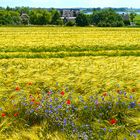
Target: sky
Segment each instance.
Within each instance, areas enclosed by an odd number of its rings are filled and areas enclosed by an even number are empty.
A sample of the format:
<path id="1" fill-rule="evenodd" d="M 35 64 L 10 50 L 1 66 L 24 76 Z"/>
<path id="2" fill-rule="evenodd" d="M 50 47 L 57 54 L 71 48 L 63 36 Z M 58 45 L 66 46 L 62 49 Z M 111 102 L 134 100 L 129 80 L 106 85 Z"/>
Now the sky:
<path id="1" fill-rule="evenodd" d="M 121 7 L 136 8 L 140 8 L 140 0 L 0 0 L 0 7 L 5 7 L 10 6 L 8 7 L 25 6 L 34 7 L 51 8 L 51 7 L 58 8 L 78 8 L 82 7 L 86 8 L 101 7 L 101 8 L 106 7 Z"/>

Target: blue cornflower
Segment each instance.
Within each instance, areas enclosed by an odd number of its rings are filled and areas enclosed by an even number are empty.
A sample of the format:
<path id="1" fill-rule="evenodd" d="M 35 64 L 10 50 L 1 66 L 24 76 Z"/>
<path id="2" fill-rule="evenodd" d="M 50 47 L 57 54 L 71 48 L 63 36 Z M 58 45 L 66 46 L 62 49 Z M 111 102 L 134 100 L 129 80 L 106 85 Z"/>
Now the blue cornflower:
<path id="1" fill-rule="evenodd" d="M 50 105 L 50 108 L 52 108 L 52 105 Z"/>
<path id="2" fill-rule="evenodd" d="M 113 107 L 109 106 L 108 105 L 108 109 L 111 109 Z"/>
<path id="3" fill-rule="evenodd" d="M 54 108 L 54 111 L 57 111 L 57 108 Z"/>
<path id="4" fill-rule="evenodd" d="M 64 126 L 66 126 L 67 121 L 68 120 L 64 119 Z"/>
<path id="5" fill-rule="evenodd" d="M 124 92 L 125 97 L 127 93 L 124 91 Z"/>
<path id="6" fill-rule="evenodd" d="M 32 109 L 31 108 L 30 113 L 33 113 L 34 111 L 34 109 Z"/>
<path id="7" fill-rule="evenodd" d="M 137 105 L 136 104 L 135 102 L 131 102 L 130 105 L 131 108 L 133 108 Z"/>
<path id="8" fill-rule="evenodd" d="M 85 106 L 84 105 L 84 109 L 87 109 L 89 107 Z"/>
<path id="9" fill-rule="evenodd" d="M 137 133 L 140 133 L 140 130 L 137 130 Z"/>
<path id="10" fill-rule="evenodd" d="M 131 94 L 130 99 L 133 99 L 133 96 Z"/>
<path id="11" fill-rule="evenodd" d="M 49 113 L 52 114 L 53 113 L 52 110 L 49 110 Z"/>
<path id="12" fill-rule="evenodd" d="M 62 108 L 62 105 L 58 105 L 58 108 Z"/>
<path id="13" fill-rule="evenodd" d="M 31 105 L 35 103 L 31 101 L 30 103 Z"/>

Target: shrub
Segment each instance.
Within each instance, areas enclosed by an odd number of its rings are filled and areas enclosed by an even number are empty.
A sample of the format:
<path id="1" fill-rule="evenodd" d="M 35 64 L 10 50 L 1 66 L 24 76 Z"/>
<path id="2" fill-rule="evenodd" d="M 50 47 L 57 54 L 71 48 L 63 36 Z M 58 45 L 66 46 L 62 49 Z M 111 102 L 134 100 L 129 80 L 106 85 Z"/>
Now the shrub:
<path id="1" fill-rule="evenodd" d="M 66 26 L 74 26 L 75 24 L 75 22 L 73 21 L 68 21 L 66 24 Z"/>

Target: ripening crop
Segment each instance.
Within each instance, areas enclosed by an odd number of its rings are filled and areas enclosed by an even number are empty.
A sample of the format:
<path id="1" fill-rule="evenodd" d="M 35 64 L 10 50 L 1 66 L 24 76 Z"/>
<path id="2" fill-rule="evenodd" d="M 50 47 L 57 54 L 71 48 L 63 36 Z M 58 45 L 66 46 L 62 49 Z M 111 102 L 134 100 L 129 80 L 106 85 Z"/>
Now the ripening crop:
<path id="1" fill-rule="evenodd" d="M 95 139 L 121 140 L 126 139 L 140 139 L 140 56 L 140 28 L 98 28 L 88 27 L 84 28 L 76 27 L 0 27 L 0 139 L 33 139 L 37 140 L 54 139 L 62 140 L 73 139 L 75 140 L 80 139 L 86 140 Z"/>

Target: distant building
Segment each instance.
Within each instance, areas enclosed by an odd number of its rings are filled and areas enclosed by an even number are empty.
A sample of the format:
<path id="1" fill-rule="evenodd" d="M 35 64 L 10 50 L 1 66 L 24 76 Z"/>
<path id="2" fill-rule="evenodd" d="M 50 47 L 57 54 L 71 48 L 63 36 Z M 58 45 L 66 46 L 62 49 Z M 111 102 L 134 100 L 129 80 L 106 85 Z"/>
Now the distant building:
<path id="1" fill-rule="evenodd" d="M 123 19 L 123 20 L 128 21 L 129 21 L 129 15 L 126 13 L 122 13 L 121 15 Z"/>
<path id="2" fill-rule="evenodd" d="M 29 18 L 28 14 L 24 13 L 22 13 L 20 17 L 21 17 L 21 20 L 22 24 L 27 25 L 29 24 Z"/>
<path id="3" fill-rule="evenodd" d="M 71 9 L 67 10 L 67 8 L 65 11 L 65 9 L 61 11 L 61 15 L 62 13 L 61 18 L 62 19 L 64 20 L 64 24 L 65 23 L 69 21 L 75 21 L 75 20 L 77 16 L 80 12 L 80 10 L 78 9 Z"/>

